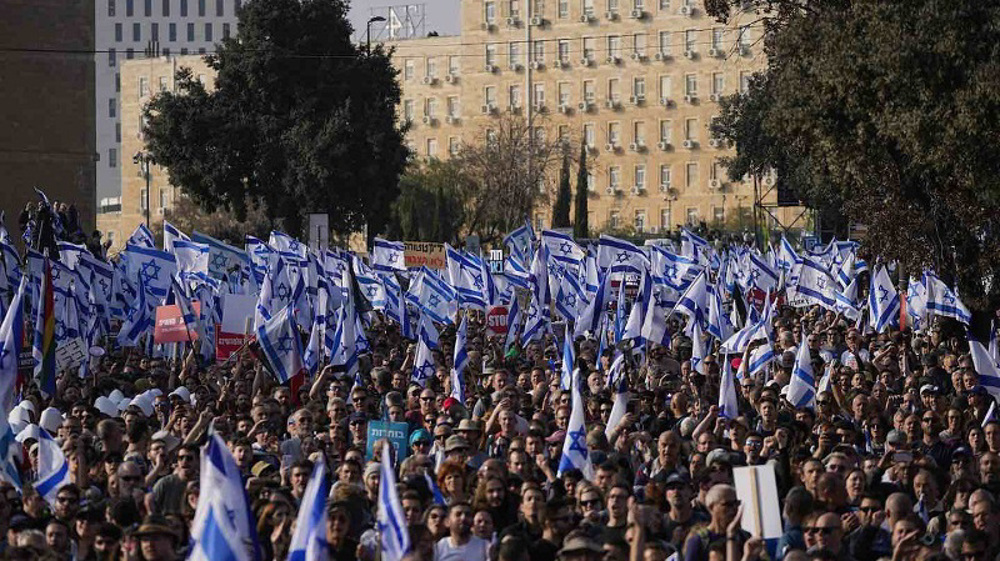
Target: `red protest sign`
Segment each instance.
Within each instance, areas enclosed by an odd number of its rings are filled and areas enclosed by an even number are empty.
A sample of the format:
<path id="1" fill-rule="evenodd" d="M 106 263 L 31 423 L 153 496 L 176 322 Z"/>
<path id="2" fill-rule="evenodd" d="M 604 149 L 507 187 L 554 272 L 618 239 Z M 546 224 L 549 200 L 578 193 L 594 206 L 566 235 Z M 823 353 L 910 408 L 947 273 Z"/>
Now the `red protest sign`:
<path id="1" fill-rule="evenodd" d="M 508 333 L 507 317 L 509 312 L 507 306 L 492 306 L 489 310 L 486 316 L 486 330 L 492 335 L 504 335 Z"/>
<path id="2" fill-rule="evenodd" d="M 158 344 L 197 341 L 197 335 L 194 325 L 186 326 L 181 312 L 178 305 L 157 306 L 155 311 L 154 342 Z M 200 302 L 192 301 L 193 314 L 200 315 Z"/>
<path id="3" fill-rule="evenodd" d="M 223 332 L 217 328 L 216 335 L 216 358 L 218 361 L 225 362 L 246 343 L 248 336 L 242 333 L 233 333 Z"/>

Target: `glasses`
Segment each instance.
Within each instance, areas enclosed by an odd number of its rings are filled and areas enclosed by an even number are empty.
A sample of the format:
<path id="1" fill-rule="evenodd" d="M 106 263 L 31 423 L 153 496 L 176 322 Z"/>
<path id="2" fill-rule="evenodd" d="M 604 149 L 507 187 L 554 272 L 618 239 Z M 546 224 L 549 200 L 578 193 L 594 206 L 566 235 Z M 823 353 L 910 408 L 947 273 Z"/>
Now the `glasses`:
<path id="1" fill-rule="evenodd" d="M 867 514 L 872 514 L 881 511 L 881 507 L 868 506 L 870 507 L 860 507 L 859 510 L 864 513 Z"/>
<path id="2" fill-rule="evenodd" d="M 179 463 L 188 462 L 194 462 L 195 460 L 194 456 L 190 455 L 179 455 L 177 459 Z"/>
<path id="3" fill-rule="evenodd" d="M 432 444 L 430 443 L 432 442 L 420 440 L 422 441 L 417 441 L 413 443 L 413 446 L 418 447 L 428 447 Z"/>
<path id="4" fill-rule="evenodd" d="M 133 476 L 123 476 L 119 478 L 122 480 L 128 482 L 135 482 L 140 480 L 142 476 L 135 475 Z"/>
<path id="5" fill-rule="evenodd" d="M 600 507 L 601 503 L 600 499 L 595 498 L 590 500 L 581 500 L 580 505 L 584 508 L 593 508 Z"/>

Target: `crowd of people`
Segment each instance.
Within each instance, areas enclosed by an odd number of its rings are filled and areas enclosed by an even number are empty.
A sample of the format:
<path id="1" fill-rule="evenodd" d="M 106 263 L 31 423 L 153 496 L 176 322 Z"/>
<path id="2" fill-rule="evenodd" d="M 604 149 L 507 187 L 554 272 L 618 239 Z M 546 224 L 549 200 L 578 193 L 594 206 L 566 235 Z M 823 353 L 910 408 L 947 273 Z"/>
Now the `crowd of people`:
<path id="1" fill-rule="evenodd" d="M 375 312 L 366 332 L 373 351 L 360 358 L 358 383 L 350 374 L 328 366 L 302 387 L 279 386 L 250 348 L 225 364 L 202 364 L 192 349 L 176 361 L 148 358 L 135 349 L 110 349 L 87 379 L 62 372 L 56 395 L 47 400 L 30 384 L 8 418 L 23 452 L 22 491 L 4 483 L 0 505 L 0 549 L 6 559 L 163 561 L 187 556 L 199 492 L 201 448 L 210 430 L 224 438 L 244 478 L 263 559 L 286 559 L 299 505 L 314 466 L 322 460 L 333 482 L 327 504 L 326 541 L 330 560 L 381 558 L 376 523 L 381 467 L 369 446 L 367 424 L 378 419 L 408 424 L 407 449 L 396 469 L 398 492 L 412 545 L 405 558 L 424 561 L 548 561 L 553 560 L 682 561 L 843 561 L 910 560 L 993 561 L 1000 552 L 1000 421 L 989 412 L 994 399 L 969 360 L 964 326 L 942 319 L 923 331 L 868 332 L 822 308 L 782 309 L 773 319 L 772 339 L 778 358 L 762 374 L 737 380 L 738 415 L 721 416 L 718 404 L 723 359 L 738 370 L 740 358 L 709 353 L 704 375 L 690 367 L 692 341 L 671 318 L 672 345 L 627 350 L 628 411 L 616 426 L 607 426 L 614 399 L 606 374 L 615 349 L 600 350 L 594 339 L 577 339 L 575 355 L 585 404 L 586 448 L 593 475 L 559 467 L 571 410 L 570 393 L 560 387 L 560 345 L 552 336 L 512 350 L 485 332 L 482 314 L 470 313 L 465 403 L 450 397 L 454 327 L 442 330 L 437 372 L 423 387 L 410 381 L 415 345 Z M 775 544 L 743 530 L 733 468 L 769 464 L 775 468 L 780 501 L 763 507 L 781 511 L 784 531 Z M 794 408 L 785 398 L 799 348 L 806 345 L 816 372 L 830 371 L 830 386 L 817 393 L 815 408 Z M 55 437 L 67 457 L 70 483 L 53 493 L 34 487 L 41 429 Z"/>

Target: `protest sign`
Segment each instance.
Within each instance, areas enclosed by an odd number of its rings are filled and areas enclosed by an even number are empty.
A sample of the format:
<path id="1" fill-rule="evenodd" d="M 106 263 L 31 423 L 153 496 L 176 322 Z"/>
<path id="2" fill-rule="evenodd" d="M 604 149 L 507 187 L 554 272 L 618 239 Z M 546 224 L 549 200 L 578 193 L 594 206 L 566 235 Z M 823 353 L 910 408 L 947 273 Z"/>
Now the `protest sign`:
<path id="1" fill-rule="evenodd" d="M 507 306 L 494 306 L 489 309 L 486 318 L 486 328 L 490 335 L 505 335 L 508 331 L 507 318 L 509 311 Z"/>
<path id="2" fill-rule="evenodd" d="M 61 372 L 75 370 L 87 359 L 87 349 L 82 338 L 77 337 L 61 342 L 56 348 L 55 354 L 57 371 Z"/>
<path id="3" fill-rule="evenodd" d="M 377 441 L 383 439 L 388 439 L 395 450 L 395 456 L 397 465 L 407 456 L 408 446 L 407 440 L 408 436 L 409 428 L 407 423 L 403 423 L 384 421 L 369 421 L 367 429 L 366 457 L 370 460 L 373 458 L 374 446 Z"/>
<path id="4" fill-rule="evenodd" d="M 158 344 L 194 341 L 198 338 L 195 325 L 186 326 L 179 306 L 175 305 L 156 306 L 154 330 L 154 342 Z M 196 316 L 200 314 L 200 301 L 191 301 L 192 311 Z"/>
<path id="5" fill-rule="evenodd" d="M 442 270 L 446 268 L 446 255 L 444 243 L 426 242 L 404 242 L 404 262 L 407 268 L 425 266 L 429 268 Z"/>
<path id="6" fill-rule="evenodd" d="M 741 522 L 742 528 L 753 535 L 764 539 L 771 554 L 783 532 L 781 512 L 773 463 L 759 466 L 737 467 L 733 469 L 734 484 L 738 498 L 744 507 Z"/>

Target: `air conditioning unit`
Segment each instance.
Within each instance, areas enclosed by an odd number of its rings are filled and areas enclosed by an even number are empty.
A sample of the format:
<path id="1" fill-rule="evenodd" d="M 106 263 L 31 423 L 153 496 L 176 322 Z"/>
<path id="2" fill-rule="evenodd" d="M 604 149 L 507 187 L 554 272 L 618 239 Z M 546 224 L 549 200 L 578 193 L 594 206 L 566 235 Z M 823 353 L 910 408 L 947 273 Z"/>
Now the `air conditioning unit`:
<path id="1" fill-rule="evenodd" d="M 449 115 L 445 117 L 445 120 L 446 124 L 456 124 L 458 120 L 458 117 L 454 117 L 454 116 Z"/>
<path id="2" fill-rule="evenodd" d="M 709 57 L 715 58 L 719 58 L 723 56 L 723 53 L 721 49 L 715 48 L 710 48 L 708 52 Z"/>
<path id="3" fill-rule="evenodd" d="M 509 70 L 517 72 L 521 71 L 523 68 L 521 64 L 519 63 L 510 63 L 509 66 Z"/>
<path id="4" fill-rule="evenodd" d="M 666 151 L 670 150 L 672 146 L 669 142 L 665 141 L 662 141 L 658 142 L 657 147 L 662 151 Z"/>
<path id="5" fill-rule="evenodd" d="M 693 95 L 685 95 L 684 98 L 685 103 L 692 104 L 696 102 L 697 98 L 697 96 Z"/>
<path id="6" fill-rule="evenodd" d="M 640 99 L 633 95 L 629 97 L 629 103 L 633 105 L 637 105 L 638 103 L 638 99 Z"/>
<path id="7" fill-rule="evenodd" d="M 580 22 L 583 23 L 589 23 L 594 21 L 594 19 L 593 15 L 589 14 L 584 14 L 580 16 Z"/>
<path id="8" fill-rule="evenodd" d="M 616 195 L 619 191 L 620 190 L 616 187 L 608 187 L 605 192 L 609 195 Z"/>
<path id="9" fill-rule="evenodd" d="M 764 185 L 769 187 L 774 185 L 776 181 L 775 175 L 773 173 L 766 175 L 763 179 L 763 183 Z"/>
<path id="10" fill-rule="evenodd" d="M 605 108 L 608 109 L 617 109 L 618 105 L 619 105 L 618 102 L 612 99 L 608 99 L 605 103 Z"/>
<path id="11" fill-rule="evenodd" d="M 641 152 L 645 151 L 645 144 L 641 142 L 634 142 L 629 145 L 630 151 L 635 152 Z"/>
<path id="12" fill-rule="evenodd" d="M 497 72 L 498 68 L 496 65 L 492 64 L 486 64 L 484 68 L 484 72 L 492 74 Z"/>
<path id="13" fill-rule="evenodd" d="M 583 101 L 578 104 L 578 109 L 581 111 L 585 112 L 589 112 L 590 111 L 592 106 L 591 102 L 585 101 Z"/>
<path id="14" fill-rule="evenodd" d="M 611 55 L 606 58 L 606 63 L 608 64 L 612 64 L 616 65 L 620 63 L 620 57 L 613 55 Z"/>
<path id="15" fill-rule="evenodd" d="M 660 98 L 660 105 L 664 107 L 670 107 L 673 105 L 673 101 L 670 99 L 665 97 L 661 97 L 663 98 Z"/>
<path id="16" fill-rule="evenodd" d="M 547 110 L 546 105 L 543 103 L 534 103 L 533 106 L 534 112 L 539 113 L 545 113 Z"/>
<path id="17" fill-rule="evenodd" d="M 437 78 L 432 76 L 425 76 L 423 79 L 423 83 L 426 85 L 433 85 L 437 83 Z"/>
<path id="18" fill-rule="evenodd" d="M 646 60 L 646 55 L 642 53 L 638 52 L 633 52 L 631 55 L 631 59 L 634 61 L 638 61 L 640 62 Z"/>
<path id="19" fill-rule="evenodd" d="M 532 17 L 530 21 L 532 26 L 540 26 L 544 25 L 544 20 L 541 16 L 537 16 L 537 15 Z"/>
<path id="20" fill-rule="evenodd" d="M 492 114 L 496 112 L 496 108 L 495 104 L 489 103 L 491 104 L 485 104 L 481 106 L 481 114 Z"/>
<path id="21" fill-rule="evenodd" d="M 695 58 L 697 53 L 693 50 L 686 50 L 684 53 L 685 58 L 692 60 Z"/>
<path id="22" fill-rule="evenodd" d="M 656 234 L 658 231 L 658 226 L 654 225 L 647 227 L 647 231 L 652 234 Z"/>
<path id="23" fill-rule="evenodd" d="M 493 32 L 495 28 L 493 24 L 485 22 L 481 24 L 481 30 L 489 32 Z"/>
<path id="24" fill-rule="evenodd" d="M 686 149 L 694 149 L 696 145 L 696 141 L 689 139 L 685 139 L 682 144 L 682 146 Z"/>
<path id="25" fill-rule="evenodd" d="M 643 191 L 642 187 L 638 186 L 632 186 L 630 189 L 630 193 L 633 195 L 638 195 Z"/>
<path id="26" fill-rule="evenodd" d="M 750 54 L 750 47 L 746 45 L 740 45 L 738 48 L 739 54 L 742 56 L 746 56 Z"/>
<path id="27" fill-rule="evenodd" d="M 512 16 L 507 18 L 506 22 L 508 27 L 517 27 L 520 25 L 520 21 L 518 17 L 516 16 Z"/>
<path id="28" fill-rule="evenodd" d="M 670 184 L 668 183 L 661 183 L 659 187 L 660 192 L 667 193 L 670 191 Z"/>
<path id="29" fill-rule="evenodd" d="M 694 11 L 693 7 L 686 5 L 679 7 L 678 14 L 689 17 L 693 15 Z"/>
<path id="30" fill-rule="evenodd" d="M 608 10 L 610 11 L 605 12 L 605 19 L 611 21 L 617 19 L 617 13 L 616 11 L 612 11 Z"/>
<path id="31" fill-rule="evenodd" d="M 445 75 L 444 80 L 447 83 L 453 83 L 457 81 L 457 76 L 449 73 L 449 74 Z"/>
<path id="32" fill-rule="evenodd" d="M 719 102 L 721 99 L 722 95 L 718 93 L 714 93 L 709 96 L 711 102 Z"/>
<path id="33" fill-rule="evenodd" d="M 630 18 L 633 19 L 643 19 L 645 15 L 644 11 L 640 9 L 633 9 L 630 13 Z"/>
<path id="34" fill-rule="evenodd" d="M 423 124 L 427 125 L 431 125 L 435 124 L 436 119 L 434 117 L 428 116 L 424 116 L 422 120 Z"/>
<path id="35" fill-rule="evenodd" d="M 723 145 L 723 141 L 721 139 L 715 138 L 711 138 L 709 141 L 709 146 L 713 148 L 719 148 Z"/>
<path id="36" fill-rule="evenodd" d="M 613 143 L 607 143 L 604 149 L 608 152 L 613 152 L 617 151 L 617 145 Z"/>
<path id="37" fill-rule="evenodd" d="M 554 63 L 557 67 L 562 68 L 568 68 L 569 66 L 569 62 L 570 61 L 561 59 L 559 60 L 558 60 Z"/>
<path id="38" fill-rule="evenodd" d="M 531 68 L 534 70 L 541 70 L 543 67 L 544 69 L 544 65 L 545 64 L 540 61 L 532 61 L 531 64 Z"/>
<path id="39" fill-rule="evenodd" d="M 720 180 L 718 179 L 710 179 L 709 182 L 709 188 L 712 190 L 717 190 L 721 189 L 722 184 Z"/>
<path id="40" fill-rule="evenodd" d="M 582 66 L 589 66 L 592 62 L 591 58 L 585 57 L 580 59 L 580 65 Z"/>
<path id="41" fill-rule="evenodd" d="M 560 104 L 558 109 L 559 113 L 564 114 L 568 114 L 570 113 L 570 109 L 569 105 L 565 104 Z"/>
<path id="42" fill-rule="evenodd" d="M 163 215 L 165 211 L 166 210 L 162 207 L 158 207 L 157 210 L 156 214 L 159 215 Z"/>
<path id="43" fill-rule="evenodd" d="M 659 52 L 655 53 L 654 58 L 657 61 L 666 61 L 670 59 L 670 55 L 664 52 Z"/>

